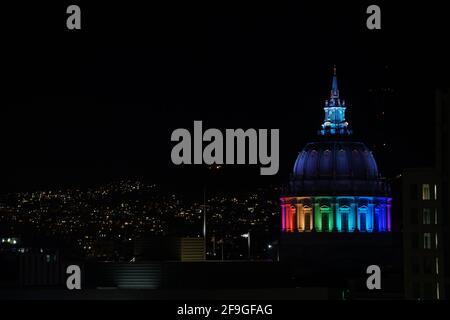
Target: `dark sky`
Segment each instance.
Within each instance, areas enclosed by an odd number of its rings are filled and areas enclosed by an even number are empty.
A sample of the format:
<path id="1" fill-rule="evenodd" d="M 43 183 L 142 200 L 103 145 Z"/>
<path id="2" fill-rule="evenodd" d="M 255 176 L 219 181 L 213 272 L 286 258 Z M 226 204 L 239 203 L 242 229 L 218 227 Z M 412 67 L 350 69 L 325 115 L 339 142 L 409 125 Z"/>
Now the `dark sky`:
<path id="1" fill-rule="evenodd" d="M 434 112 L 433 96 L 435 88 L 449 85 L 448 19 L 443 8 L 431 2 L 419 6 L 406 2 L 375 2 L 382 8 L 382 30 L 370 31 L 365 26 L 367 6 L 373 2 L 339 1 L 317 1 L 293 1 L 288 4 L 208 6 L 176 5 L 146 6 L 128 1 L 116 4 L 79 1 L 82 12 L 82 31 L 70 31 L 65 28 L 66 8 L 70 3 L 8 5 L 3 8 L 2 47 L 2 97 L 0 105 L 2 144 L 1 188 L 3 192 L 77 185 L 92 185 L 120 178 L 136 177 L 176 186 L 203 183 L 207 171 L 202 168 L 175 168 L 170 161 L 171 131 L 180 127 L 191 129 L 194 120 L 203 120 L 204 127 L 229 128 L 280 128 L 280 173 L 275 177 L 259 177 L 259 167 L 229 168 L 223 173 L 230 188 L 242 183 L 254 184 L 282 181 L 287 178 L 297 154 L 305 143 L 313 139 L 323 119 L 323 102 L 329 95 L 333 64 L 337 64 L 340 92 L 348 107 L 347 117 L 358 139 L 363 140 L 373 150 L 382 172 L 390 177 L 405 167 L 433 164 Z"/>

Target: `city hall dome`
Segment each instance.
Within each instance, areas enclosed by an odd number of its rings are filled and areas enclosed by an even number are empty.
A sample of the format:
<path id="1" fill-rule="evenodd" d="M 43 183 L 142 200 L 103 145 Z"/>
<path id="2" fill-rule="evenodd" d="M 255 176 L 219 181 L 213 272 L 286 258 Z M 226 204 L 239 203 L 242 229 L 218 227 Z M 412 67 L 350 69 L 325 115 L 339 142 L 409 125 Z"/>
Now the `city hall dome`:
<path id="1" fill-rule="evenodd" d="M 346 108 L 345 101 L 340 99 L 336 74 L 336 69 L 334 69 L 330 98 L 325 101 L 324 112 L 324 119 L 315 142 L 308 143 L 298 155 L 296 159 L 290 181 L 290 194 L 321 195 L 334 195 L 338 196 L 364 194 L 369 195 L 384 195 L 389 193 L 388 186 L 380 174 L 373 154 L 364 143 L 352 139 L 352 134 L 345 116 Z"/>
<path id="2" fill-rule="evenodd" d="M 325 116 L 323 123 L 314 142 L 308 143 L 297 156 L 286 192 L 280 199 L 281 203 L 281 229 L 284 234 L 310 232 L 391 232 L 391 202 L 389 184 L 379 173 L 376 161 L 372 153 L 364 143 L 353 140 L 351 131 L 345 117 L 346 106 L 344 101 L 340 100 L 335 67 L 334 70 L 330 99 L 326 100 L 324 108 Z"/>
<path id="3" fill-rule="evenodd" d="M 342 141 L 323 141 L 321 142 L 312 142 L 307 144 L 299 154 L 295 162 L 293 174 L 293 178 L 304 179 L 321 179 L 325 178 L 340 179 L 377 179 L 379 176 L 376 162 L 371 151 L 362 142 Z"/>

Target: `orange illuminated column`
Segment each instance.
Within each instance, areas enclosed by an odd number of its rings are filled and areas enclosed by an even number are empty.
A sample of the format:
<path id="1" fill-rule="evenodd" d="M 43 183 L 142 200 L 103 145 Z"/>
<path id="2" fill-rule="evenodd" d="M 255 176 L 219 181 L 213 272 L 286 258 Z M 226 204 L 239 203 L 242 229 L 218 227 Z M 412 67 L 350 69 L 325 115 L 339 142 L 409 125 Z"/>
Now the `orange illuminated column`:
<path id="1" fill-rule="evenodd" d="M 302 203 L 297 203 L 295 206 L 296 210 L 297 226 L 297 230 L 301 232 L 303 232 L 305 229 L 305 217 Z"/>

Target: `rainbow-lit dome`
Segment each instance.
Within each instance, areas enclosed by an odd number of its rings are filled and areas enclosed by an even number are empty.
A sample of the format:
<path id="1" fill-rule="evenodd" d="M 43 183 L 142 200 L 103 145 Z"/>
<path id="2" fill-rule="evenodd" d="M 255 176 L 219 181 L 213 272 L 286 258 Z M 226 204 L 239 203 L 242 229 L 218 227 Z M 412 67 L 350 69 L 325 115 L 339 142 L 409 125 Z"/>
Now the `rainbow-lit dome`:
<path id="1" fill-rule="evenodd" d="M 285 196 L 281 198 L 282 215 L 282 232 L 330 232 L 334 231 L 343 232 L 389 232 L 391 228 L 390 212 L 391 202 L 389 184 L 380 176 L 374 156 L 365 144 L 351 139 L 352 132 L 345 117 L 346 106 L 344 101 L 340 100 L 335 67 L 330 98 L 325 103 L 325 116 L 321 128 L 318 132 L 319 138 L 314 142 L 308 143 L 299 154 L 295 162 L 288 189 Z"/>

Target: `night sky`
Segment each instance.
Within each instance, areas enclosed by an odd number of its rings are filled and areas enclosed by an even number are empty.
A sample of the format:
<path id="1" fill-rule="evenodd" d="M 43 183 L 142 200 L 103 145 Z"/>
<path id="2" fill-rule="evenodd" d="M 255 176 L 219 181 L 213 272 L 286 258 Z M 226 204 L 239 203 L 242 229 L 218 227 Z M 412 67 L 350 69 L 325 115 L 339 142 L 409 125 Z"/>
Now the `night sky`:
<path id="1" fill-rule="evenodd" d="M 282 5 L 266 4 L 217 6 L 185 5 L 147 6 L 131 2 L 94 4 L 76 0 L 82 11 L 82 31 L 66 30 L 66 8 L 70 3 L 2 5 L 2 61 L 2 84 L 0 110 L 2 144 L 0 176 L 1 192 L 77 186 L 90 186 L 123 178 L 138 178 L 175 187 L 218 183 L 229 189 L 286 181 L 298 153 L 305 143 L 314 139 L 323 119 L 323 104 L 329 96 L 333 64 L 337 65 L 340 94 L 347 104 L 347 118 L 356 136 L 372 149 L 382 173 L 390 178 L 406 167 L 431 166 L 434 160 L 434 89 L 449 85 L 448 18 L 444 9 L 429 2 L 426 7 L 406 2 L 376 2 L 382 9 L 382 30 L 371 31 L 366 28 L 366 7 L 373 2 L 335 1 L 295 1 Z M 239 168 L 227 167 L 216 180 L 206 168 L 175 167 L 170 160 L 172 130 L 180 127 L 192 130 L 193 120 L 203 120 L 204 128 L 280 128 L 280 171 L 276 177 L 259 177 L 259 165 Z"/>

